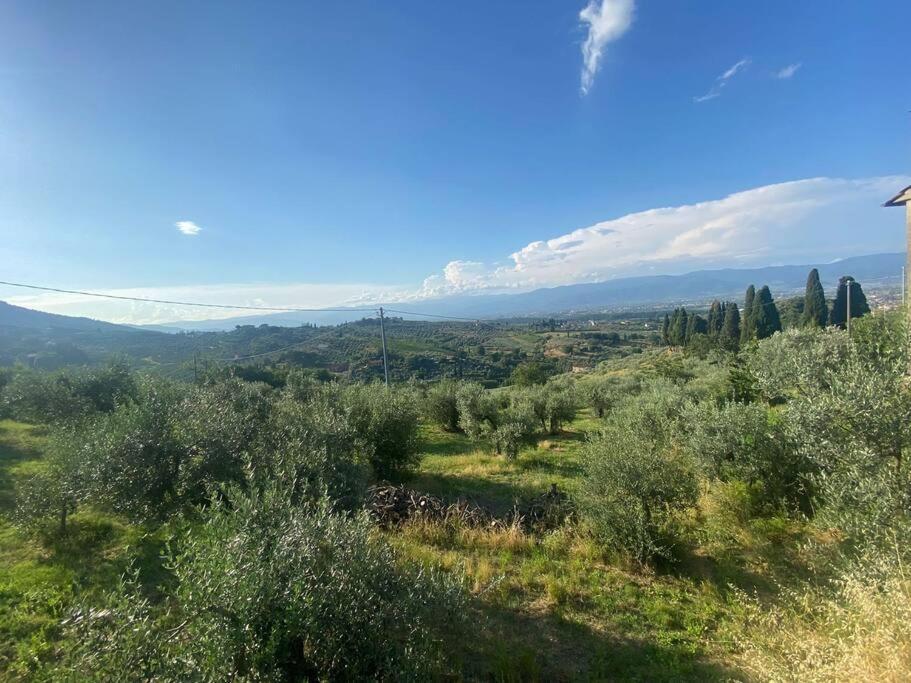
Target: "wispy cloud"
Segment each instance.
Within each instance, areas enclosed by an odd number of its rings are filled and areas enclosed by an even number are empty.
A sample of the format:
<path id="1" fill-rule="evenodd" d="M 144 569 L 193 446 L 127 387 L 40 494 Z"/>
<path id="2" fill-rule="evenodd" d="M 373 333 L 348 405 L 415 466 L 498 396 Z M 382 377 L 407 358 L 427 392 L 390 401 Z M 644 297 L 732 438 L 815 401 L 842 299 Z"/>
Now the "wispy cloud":
<path id="1" fill-rule="evenodd" d="M 780 79 L 789 79 L 794 76 L 797 71 L 801 66 L 801 63 L 793 63 L 781 69 L 775 73 L 775 78 Z"/>
<path id="2" fill-rule="evenodd" d="M 703 95 L 693 97 L 694 101 L 698 103 L 707 101 L 719 97 L 723 89 L 732 78 L 749 66 L 751 62 L 750 58 L 745 57 L 730 67 L 716 79 L 709 91 Z"/>
<path id="3" fill-rule="evenodd" d="M 634 0 L 591 0 L 579 13 L 580 22 L 588 25 L 586 38 L 582 46 L 583 64 L 581 74 L 581 91 L 583 95 L 587 94 L 592 86 L 607 44 L 621 37 L 631 26 L 634 10 Z"/>
<path id="4" fill-rule="evenodd" d="M 552 239 L 531 242 L 500 263 L 451 261 L 442 273 L 426 279 L 422 291 L 425 296 L 465 293 L 518 291 L 652 273 L 672 274 L 704 267 L 758 266 L 779 262 L 817 262 L 836 257 L 902 249 L 902 234 L 880 208 L 881 200 L 892 188 L 911 182 L 911 178 L 879 177 L 862 179 L 813 178 L 759 187 L 709 201 L 634 213 L 579 229 Z M 861 240 L 856 231 L 856 225 L 866 226 Z"/>
<path id="5" fill-rule="evenodd" d="M 175 225 L 179 232 L 185 235 L 192 236 L 197 236 L 201 231 L 203 229 L 192 221 L 179 221 L 175 223 Z"/>

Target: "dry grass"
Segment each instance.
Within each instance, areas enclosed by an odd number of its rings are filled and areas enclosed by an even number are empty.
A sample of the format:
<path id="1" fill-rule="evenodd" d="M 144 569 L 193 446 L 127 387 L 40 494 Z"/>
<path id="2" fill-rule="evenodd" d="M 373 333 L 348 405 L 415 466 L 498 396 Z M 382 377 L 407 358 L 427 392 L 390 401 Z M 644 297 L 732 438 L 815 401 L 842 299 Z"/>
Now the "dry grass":
<path id="1" fill-rule="evenodd" d="M 762 681 L 837 681 L 894 683 L 911 681 L 911 585 L 900 562 L 892 560 L 885 571 L 855 570 L 837 583 L 834 592 L 808 591 L 801 593 L 785 591 L 783 597 L 787 607 L 769 610 L 754 602 L 749 603 L 746 632 L 737 639 L 743 650 L 743 668 Z"/>

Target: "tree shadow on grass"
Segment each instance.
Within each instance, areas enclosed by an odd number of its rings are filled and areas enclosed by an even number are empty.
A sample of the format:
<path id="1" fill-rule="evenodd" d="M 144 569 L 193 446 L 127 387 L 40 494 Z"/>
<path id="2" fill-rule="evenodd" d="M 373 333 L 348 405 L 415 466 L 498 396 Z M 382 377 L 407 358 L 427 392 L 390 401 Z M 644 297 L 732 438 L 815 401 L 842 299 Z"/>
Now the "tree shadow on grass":
<path id="1" fill-rule="evenodd" d="M 465 680 L 501 681 L 505 683 L 532 681 L 724 681 L 741 678 L 736 670 L 710 660 L 704 655 L 693 651 L 691 646 L 661 643 L 600 632 L 584 624 L 566 620 L 551 614 L 535 614 L 501 607 L 485 606 L 481 615 L 471 623 L 479 624 L 473 634 L 463 638 L 457 664 Z"/>
<path id="2" fill-rule="evenodd" d="M 55 532 L 49 533 L 44 542 L 50 554 L 44 561 L 70 570 L 81 585 L 113 587 L 121 576 L 134 569 L 138 570 L 140 582 L 150 597 L 156 597 L 170 577 L 164 561 L 165 542 L 161 534 L 146 532 L 136 527 L 128 527 L 107 516 L 87 511 L 71 517 L 66 534 Z"/>

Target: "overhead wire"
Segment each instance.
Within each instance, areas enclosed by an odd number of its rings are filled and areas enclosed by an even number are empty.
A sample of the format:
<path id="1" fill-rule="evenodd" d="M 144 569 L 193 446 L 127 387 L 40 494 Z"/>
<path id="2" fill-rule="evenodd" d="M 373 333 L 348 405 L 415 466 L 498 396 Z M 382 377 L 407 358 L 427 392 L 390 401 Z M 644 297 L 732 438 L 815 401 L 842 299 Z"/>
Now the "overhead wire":
<path id="1" fill-rule="evenodd" d="M 181 301 L 117 295 L 86 291 L 57 288 L 5 281 L 0 281 L 0 285 L 52 292 L 119 300 L 175 305 L 222 309 L 292 312 L 340 312 L 344 313 L 353 312 L 374 311 L 375 307 L 321 308 L 282 307 L 221 304 Z"/>

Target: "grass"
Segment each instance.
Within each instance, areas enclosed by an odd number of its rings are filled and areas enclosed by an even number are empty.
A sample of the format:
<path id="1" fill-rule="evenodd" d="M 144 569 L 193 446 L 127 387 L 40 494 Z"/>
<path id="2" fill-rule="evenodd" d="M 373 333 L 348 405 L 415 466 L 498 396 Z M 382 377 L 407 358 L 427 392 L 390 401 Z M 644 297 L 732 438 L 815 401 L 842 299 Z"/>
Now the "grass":
<path id="1" fill-rule="evenodd" d="M 627 565 L 618 558 L 606 558 L 579 528 L 567 527 L 542 536 L 527 535 L 518 529 L 489 531 L 434 524 L 415 524 L 389 534 L 390 540 L 414 559 L 464 572 L 479 609 L 472 637 L 460 639 L 462 676 L 497 681 L 555 680 L 728 680 L 741 677 L 731 645 L 723 636 L 725 620 L 732 611 L 729 581 L 749 587 L 758 584 L 739 557 L 719 559 L 699 557 L 697 547 L 684 549 L 685 558 L 672 571 L 658 572 Z M 581 449 L 586 433 L 597 429 L 598 420 L 586 410 L 565 432 L 522 451 L 512 462 L 474 447 L 463 435 L 450 434 L 427 424 L 422 428 L 426 454 L 418 472 L 409 483 L 413 488 L 447 498 L 466 498 L 500 511 L 509 509 L 517 499 L 543 493 L 553 483 L 572 494 L 582 474 Z"/>
<path id="2" fill-rule="evenodd" d="M 32 474 L 42 467 L 41 455 L 46 435 L 41 428 L 5 420 L 0 422 L 0 680 L 28 680 L 40 661 L 51 657 L 60 637 L 59 624 L 77 597 L 108 588 L 135 562 L 150 587 L 161 584 L 166 576 L 160 564 L 162 537 L 107 515 L 88 510 L 71 516 L 67 537 L 60 538 L 50 531 L 32 538 L 9 521 L 15 504 L 15 482 Z"/>

